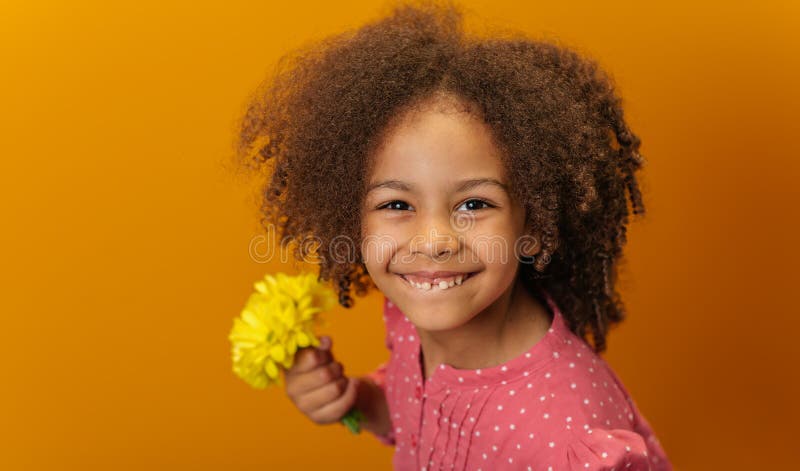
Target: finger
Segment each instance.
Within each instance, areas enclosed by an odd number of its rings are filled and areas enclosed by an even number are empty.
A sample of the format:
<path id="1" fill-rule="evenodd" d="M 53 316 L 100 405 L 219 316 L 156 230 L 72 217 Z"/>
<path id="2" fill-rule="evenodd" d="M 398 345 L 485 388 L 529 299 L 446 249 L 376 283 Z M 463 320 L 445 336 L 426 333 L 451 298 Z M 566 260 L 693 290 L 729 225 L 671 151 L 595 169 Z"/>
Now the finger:
<path id="1" fill-rule="evenodd" d="M 324 350 L 313 347 L 307 347 L 301 349 L 296 352 L 294 361 L 292 367 L 286 372 L 289 374 L 304 373 L 313 370 L 319 366 L 327 364 L 332 361 L 332 353 L 328 350 Z"/>
<path id="2" fill-rule="evenodd" d="M 310 412 L 316 411 L 327 404 L 332 402 L 341 396 L 346 389 L 348 384 L 348 378 L 342 376 L 338 378 L 300 396 L 296 404 L 301 411 Z"/>
<path id="3" fill-rule="evenodd" d="M 320 344 L 318 348 L 322 349 L 323 350 L 330 350 L 332 346 L 332 338 L 329 336 L 322 336 L 320 339 Z"/>
<path id="4" fill-rule="evenodd" d="M 309 372 L 298 373 L 294 374 L 287 378 L 286 392 L 293 400 L 341 377 L 344 370 L 341 363 L 335 361 L 324 365 L 320 366 Z"/>
<path id="5" fill-rule="evenodd" d="M 325 405 L 319 409 L 309 414 L 309 417 L 321 424 L 339 421 L 349 410 L 354 405 L 356 400 L 357 386 L 359 380 L 355 377 L 351 377 L 343 394 L 337 399 Z"/>

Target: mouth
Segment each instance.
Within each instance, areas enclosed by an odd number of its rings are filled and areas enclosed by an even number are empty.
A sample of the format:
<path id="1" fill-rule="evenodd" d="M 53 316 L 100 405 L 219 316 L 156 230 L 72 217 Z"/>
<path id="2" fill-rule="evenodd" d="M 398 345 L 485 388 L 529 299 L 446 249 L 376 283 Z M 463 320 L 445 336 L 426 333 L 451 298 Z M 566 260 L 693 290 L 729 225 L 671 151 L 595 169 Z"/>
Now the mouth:
<path id="1" fill-rule="evenodd" d="M 440 278 L 436 278 L 432 281 L 416 282 L 409 279 L 405 276 L 400 274 L 397 274 L 403 281 L 408 286 L 418 291 L 427 292 L 432 292 L 447 291 L 456 289 L 464 284 L 468 280 L 479 272 L 466 273 L 468 274 Z"/>

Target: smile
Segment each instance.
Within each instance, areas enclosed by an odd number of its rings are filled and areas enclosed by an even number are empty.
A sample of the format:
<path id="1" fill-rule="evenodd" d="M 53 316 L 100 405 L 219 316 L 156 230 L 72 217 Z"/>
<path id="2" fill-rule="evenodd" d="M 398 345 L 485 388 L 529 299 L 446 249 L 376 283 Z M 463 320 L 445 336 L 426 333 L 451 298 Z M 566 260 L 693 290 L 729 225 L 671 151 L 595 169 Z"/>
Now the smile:
<path id="1" fill-rule="evenodd" d="M 470 273 L 463 275 L 459 275 L 447 277 L 437 278 L 431 281 L 426 280 L 420 282 L 412 280 L 403 275 L 399 275 L 407 284 L 416 289 L 422 291 L 443 291 L 460 286 L 468 279 L 472 277 L 475 273 Z"/>

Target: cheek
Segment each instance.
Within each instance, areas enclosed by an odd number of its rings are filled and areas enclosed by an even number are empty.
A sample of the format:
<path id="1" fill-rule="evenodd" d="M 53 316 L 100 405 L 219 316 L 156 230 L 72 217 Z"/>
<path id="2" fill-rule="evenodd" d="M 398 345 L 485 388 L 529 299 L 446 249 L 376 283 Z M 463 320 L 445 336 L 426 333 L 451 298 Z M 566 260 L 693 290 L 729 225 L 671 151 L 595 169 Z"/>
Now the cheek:
<path id="1" fill-rule="evenodd" d="M 363 225 L 361 251 L 365 264 L 371 272 L 379 272 L 376 268 L 385 267 L 397 251 L 400 234 L 389 225 L 383 223 L 375 218 L 366 218 Z"/>
<path id="2" fill-rule="evenodd" d="M 504 228 L 499 225 L 495 227 L 485 227 L 478 233 L 471 234 L 468 244 L 477 259 L 488 265 L 507 265 L 515 262 L 514 251 L 514 237 Z"/>

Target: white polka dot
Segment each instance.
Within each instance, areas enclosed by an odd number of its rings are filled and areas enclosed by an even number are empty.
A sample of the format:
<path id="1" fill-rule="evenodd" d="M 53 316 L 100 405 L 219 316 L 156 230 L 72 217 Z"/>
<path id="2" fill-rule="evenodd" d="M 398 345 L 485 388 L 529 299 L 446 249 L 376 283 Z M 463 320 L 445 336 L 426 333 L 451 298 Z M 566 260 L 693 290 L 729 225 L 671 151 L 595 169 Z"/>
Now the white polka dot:
<path id="1" fill-rule="evenodd" d="M 515 430 L 515 426 L 514 424 L 510 424 L 509 428 L 511 429 L 509 430 Z"/>
<path id="2" fill-rule="evenodd" d="M 559 359 L 559 353 L 555 351 L 553 353 L 553 357 L 557 359 L 558 357 Z"/>
<path id="3" fill-rule="evenodd" d="M 583 402 L 585 403 L 583 404 L 589 404 L 589 402 L 590 402 L 588 398 L 585 398 Z"/>
<path id="4" fill-rule="evenodd" d="M 570 387 L 573 389 L 576 389 L 577 386 L 576 383 L 571 383 Z"/>
<path id="5" fill-rule="evenodd" d="M 570 364 L 569 362 L 569 367 L 572 368 L 576 367 L 575 366 L 575 364 L 571 362 Z"/>
<path id="6" fill-rule="evenodd" d="M 461 382 L 465 381 L 464 380 L 464 378 L 462 377 L 458 377 L 458 381 Z"/>
<path id="7" fill-rule="evenodd" d="M 566 422 L 570 422 L 572 421 L 572 417 L 568 417 L 570 416 L 566 417 Z"/>
<path id="8" fill-rule="evenodd" d="M 507 367 L 505 365 L 501 367 L 501 369 L 503 372 L 507 371 Z"/>
<path id="9" fill-rule="evenodd" d="M 548 372 L 544 375 L 546 376 L 544 377 L 549 379 L 551 377 L 551 373 L 549 372 Z"/>
<path id="10" fill-rule="evenodd" d="M 510 390 L 509 392 L 510 393 L 508 394 L 513 396 L 515 393 L 515 391 L 514 390 Z"/>
<path id="11" fill-rule="evenodd" d="M 500 410 L 504 409 L 503 408 L 503 407 L 502 405 L 498 405 L 497 409 Z"/>
<path id="12" fill-rule="evenodd" d="M 534 437 L 534 433 L 530 433 L 529 435 L 529 439 L 533 439 Z"/>
<path id="13" fill-rule="evenodd" d="M 540 401 L 544 401 L 546 398 L 545 396 L 540 396 Z"/>
<path id="14" fill-rule="evenodd" d="M 555 445 L 555 443 L 551 441 L 551 442 L 548 443 L 548 444 L 552 449 Z"/>
<path id="15" fill-rule="evenodd" d="M 520 414 L 524 414 L 525 412 L 525 408 L 521 408 L 523 409 L 520 409 Z"/>
<path id="16" fill-rule="evenodd" d="M 494 429 L 495 431 L 499 431 L 500 427 L 497 425 L 495 425 Z"/>
<path id="17" fill-rule="evenodd" d="M 608 454 L 606 452 L 602 452 L 601 456 L 603 457 L 601 458 L 607 458 Z"/>

